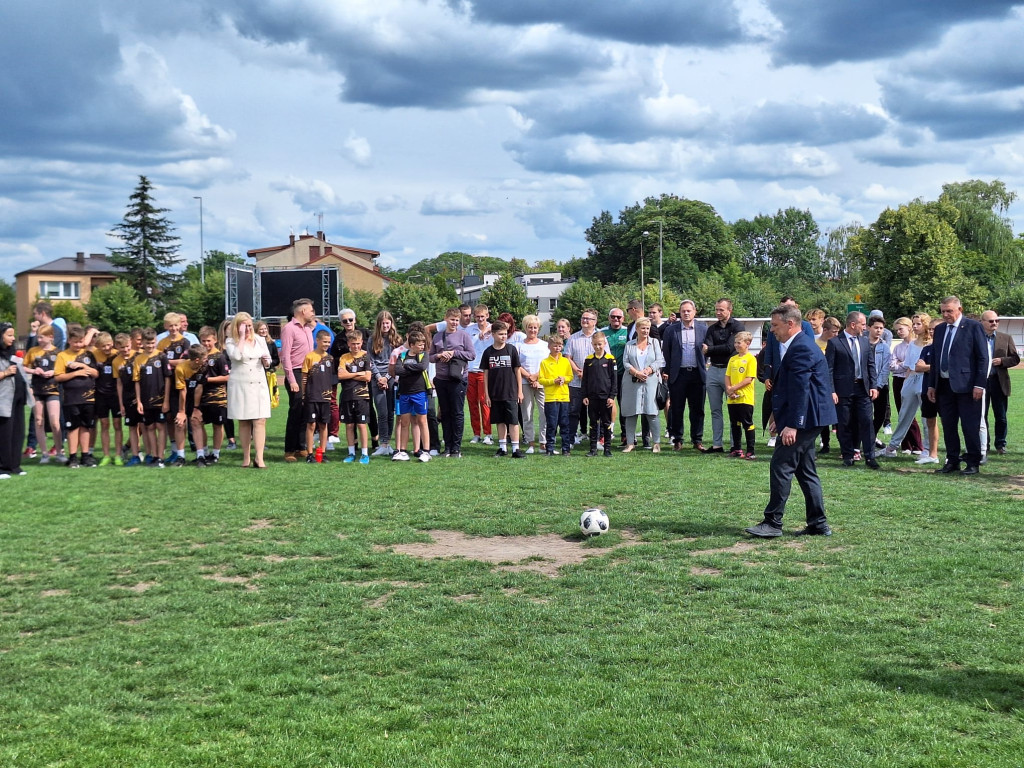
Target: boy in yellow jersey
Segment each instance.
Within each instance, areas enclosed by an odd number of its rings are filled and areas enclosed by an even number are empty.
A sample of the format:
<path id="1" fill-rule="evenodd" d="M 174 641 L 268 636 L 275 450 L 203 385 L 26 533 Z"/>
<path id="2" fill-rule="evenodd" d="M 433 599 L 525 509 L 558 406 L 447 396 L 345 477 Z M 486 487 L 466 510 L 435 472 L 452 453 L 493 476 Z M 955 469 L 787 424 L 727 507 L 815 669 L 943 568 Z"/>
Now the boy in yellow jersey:
<path id="1" fill-rule="evenodd" d="M 315 342 L 316 348 L 305 356 L 302 366 L 301 390 L 303 398 L 302 408 L 306 426 L 306 463 L 316 463 L 314 448 L 314 433 L 319 433 L 320 447 L 326 451 L 328 438 L 327 433 L 331 415 L 331 396 L 337 380 L 337 373 L 333 358 L 328 352 L 331 342 L 330 332 L 322 329 L 316 333 Z M 327 457 L 322 455 L 321 462 L 327 462 Z"/>
<path id="2" fill-rule="evenodd" d="M 56 360 L 59 353 L 54 344 L 54 331 L 51 325 L 43 325 L 38 328 L 36 336 L 38 345 L 28 350 L 23 361 L 24 370 L 32 375 L 31 387 L 34 399 L 33 414 L 41 464 L 47 464 L 53 459 L 60 461 L 64 460 L 61 440 L 60 397 L 59 385 L 54 377 Z M 47 453 L 46 442 L 46 425 L 48 421 L 55 441 L 53 447 Z"/>
<path id="3" fill-rule="evenodd" d="M 86 346 L 86 332 L 79 326 L 69 326 L 68 331 L 68 348 L 57 355 L 54 378 L 61 386 L 65 421 L 64 426 L 67 431 L 69 454 L 68 466 L 76 469 L 82 466 L 95 467 L 97 463 L 91 452 L 91 440 L 92 430 L 95 425 L 95 380 L 99 374 L 93 354 Z M 76 456 L 81 447 L 81 460 Z"/>
<path id="4" fill-rule="evenodd" d="M 368 422 L 370 407 L 369 383 L 372 377 L 372 367 L 368 354 L 363 348 L 362 332 L 350 330 L 346 335 L 349 351 L 337 361 L 337 374 L 342 386 L 340 407 L 341 422 L 345 424 L 348 444 L 348 456 L 344 459 L 344 463 L 355 463 L 356 436 L 358 428 L 358 439 L 361 455 L 358 461 L 363 465 L 369 464 L 368 449 L 369 445 Z"/>
<path id="5" fill-rule="evenodd" d="M 726 371 L 726 391 L 731 432 L 731 457 L 755 460 L 755 440 L 756 432 L 753 422 L 755 395 L 754 383 L 757 373 L 756 357 L 748 352 L 752 337 L 749 332 L 741 331 L 734 337 L 734 348 L 736 352 L 729 360 Z M 740 448 L 742 436 L 745 432 L 747 449 L 746 453 Z"/>
<path id="6" fill-rule="evenodd" d="M 170 465 L 182 468 L 186 463 L 184 447 L 189 420 L 194 413 L 196 393 L 206 372 L 207 351 L 201 347 L 190 347 L 184 360 L 174 369 L 174 390 L 170 397 L 178 402 L 173 427 L 177 449 Z M 205 462 L 197 462 L 197 466 L 205 466 Z"/>
<path id="7" fill-rule="evenodd" d="M 206 353 L 206 369 L 198 388 L 197 398 L 199 407 L 192 411 L 191 421 L 192 433 L 196 446 L 196 465 L 210 466 L 218 464 L 227 421 L 227 392 L 226 385 L 230 372 L 230 364 L 227 355 L 217 348 L 217 330 L 209 326 L 205 326 L 200 329 L 198 336 L 201 345 Z M 212 425 L 213 436 L 212 449 L 207 450 L 205 427 L 206 423 Z"/>
<path id="8" fill-rule="evenodd" d="M 148 454 L 145 463 L 162 469 L 164 467 L 163 452 L 166 436 L 167 414 L 170 408 L 170 393 L 172 374 L 166 355 L 157 351 L 156 332 L 150 327 L 142 332 L 142 350 L 133 362 L 134 371 L 133 376 L 136 398 L 136 411 L 140 415 L 144 429 L 145 446 Z"/>
<path id="9" fill-rule="evenodd" d="M 168 365 L 172 374 L 177 367 L 185 362 L 190 344 L 188 340 L 181 332 L 182 323 L 180 314 L 170 312 L 164 315 L 164 327 L 167 335 L 157 341 L 157 352 L 166 355 Z M 175 455 L 171 462 L 177 463 L 177 458 L 184 458 L 184 444 L 179 442 L 177 438 L 177 431 L 174 426 L 177 422 L 179 399 L 174 391 L 174 383 L 171 390 L 170 407 L 166 416 L 169 435 Z"/>
<path id="10" fill-rule="evenodd" d="M 119 466 L 123 464 L 120 455 L 120 448 L 123 437 L 121 428 L 120 407 L 117 391 L 117 382 L 113 364 L 116 355 L 113 338 L 109 333 L 101 332 L 95 336 L 92 349 L 99 372 L 96 382 L 95 418 L 98 422 L 98 429 L 103 456 L 99 461 L 99 466 L 106 466 L 113 463 Z M 111 423 L 113 423 L 114 441 L 113 457 L 111 450 Z"/>
<path id="11" fill-rule="evenodd" d="M 562 356 L 564 341 L 559 335 L 550 335 L 548 339 L 549 356 L 541 360 L 538 381 L 544 388 L 545 403 L 544 408 L 547 427 L 546 434 L 546 456 L 554 456 L 554 451 L 556 430 L 561 430 L 561 452 L 564 457 L 570 455 L 574 435 L 568 435 L 569 427 L 569 382 L 573 377 L 573 371 L 568 359 Z"/>
<path id="12" fill-rule="evenodd" d="M 115 376 L 121 422 L 128 430 L 128 450 L 126 466 L 136 466 L 142 463 L 139 455 L 141 418 L 137 412 L 135 397 L 133 361 L 137 354 L 132 343 L 132 335 L 120 332 L 114 338 L 114 345 L 117 352 L 112 364 Z M 119 441 L 119 448 L 124 444 Z"/>

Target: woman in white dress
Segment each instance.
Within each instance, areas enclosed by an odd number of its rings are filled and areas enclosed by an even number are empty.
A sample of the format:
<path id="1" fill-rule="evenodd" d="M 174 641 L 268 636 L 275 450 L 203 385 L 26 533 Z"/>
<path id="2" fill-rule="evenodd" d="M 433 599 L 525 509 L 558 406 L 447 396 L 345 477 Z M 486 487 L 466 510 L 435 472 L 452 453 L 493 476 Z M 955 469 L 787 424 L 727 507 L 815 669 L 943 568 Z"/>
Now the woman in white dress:
<path id="1" fill-rule="evenodd" d="M 239 435 L 243 458 L 242 467 L 252 466 L 265 470 L 264 453 L 266 430 L 266 420 L 271 414 L 271 404 L 266 372 L 273 362 L 266 341 L 255 333 L 253 319 L 248 313 L 240 312 L 234 318 L 224 345 L 232 366 L 227 383 L 228 405 L 228 419 L 239 420 Z M 255 441 L 255 464 L 250 464 L 251 445 Z"/>

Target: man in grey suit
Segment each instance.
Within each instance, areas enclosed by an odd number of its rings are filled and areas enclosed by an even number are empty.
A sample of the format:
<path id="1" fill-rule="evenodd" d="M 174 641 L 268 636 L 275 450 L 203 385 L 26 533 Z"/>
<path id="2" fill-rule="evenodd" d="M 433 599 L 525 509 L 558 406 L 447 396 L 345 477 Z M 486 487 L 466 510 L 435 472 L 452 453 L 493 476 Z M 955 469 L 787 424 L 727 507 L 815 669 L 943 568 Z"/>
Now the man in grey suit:
<path id="1" fill-rule="evenodd" d="M 875 441 L 872 419 L 872 403 L 879 395 L 874 383 L 876 378 L 873 352 L 867 338 L 862 335 L 867 323 L 863 314 L 855 311 L 847 314 L 845 330 L 827 341 L 826 356 L 832 383 L 833 397 L 837 412 L 837 434 L 844 467 L 854 467 L 854 453 L 858 441 L 862 446 L 862 455 L 867 467 L 878 470 L 880 466 L 874 457 Z"/>
<path id="2" fill-rule="evenodd" d="M 984 424 L 986 440 L 988 436 L 987 423 L 989 408 L 994 412 L 994 442 L 997 453 L 1006 454 L 1008 427 L 1007 419 L 1008 399 L 1011 393 L 1009 371 L 1020 363 L 1020 357 L 1012 337 L 1008 334 L 997 330 L 1001 319 L 995 311 L 989 310 L 982 314 L 981 319 L 991 357 L 991 370 L 988 378 L 986 395 Z"/>
<path id="3" fill-rule="evenodd" d="M 933 363 L 928 374 L 927 398 L 937 404 L 946 451 L 946 463 L 936 473 L 947 474 L 958 472 L 964 475 L 978 474 L 982 458 L 980 431 L 982 416 L 982 402 L 986 389 L 990 366 L 989 349 L 981 323 L 964 317 L 959 297 L 949 295 L 941 304 L 941 313 L 945 322 L 936 326 L 933 338 Z M 963 431 L 965 452 L 961 454 L 960 427 Z M 960 471 L 961 460 L 966 461 L 966 467 Z"/>

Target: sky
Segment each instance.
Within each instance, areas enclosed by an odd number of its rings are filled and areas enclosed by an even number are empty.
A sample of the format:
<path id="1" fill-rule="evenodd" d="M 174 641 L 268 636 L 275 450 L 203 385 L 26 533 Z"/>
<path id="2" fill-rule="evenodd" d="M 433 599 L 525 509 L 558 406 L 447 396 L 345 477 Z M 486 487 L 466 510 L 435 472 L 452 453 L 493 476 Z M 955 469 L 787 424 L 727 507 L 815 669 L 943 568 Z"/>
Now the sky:
<path id="1" fill-rule="evenodd" d="M 810 210 L 823 230 L 851 222 L 872 223 L 883 209 L 920 197 L 934 200 L 947 182 L 999 178 L 1013 191 L 1024 191 L 1024 4 L 984 0 L 208 0 L 4 0 L 0 19 L 0 278 L 79 251 L 102 253 L 117 242 L 107 234 L 121 219 L 140 174 L 148 176 L 181 241 L 181 256 L 192 262 L 200 255 L 200 196 L 204 248 L 235 252 L 286 243 L 289 233 L 325 231 L 330 242 L 381 251 L 380 265 L 400 268 L 449 250 L 533 261 L 586 256 L 585 230 L 595 217 L 663 193 L 706 201 L 728 222 L 793 206 Z M 1015 233 L 1024 226 L 1024 202 L 1010 209 Z"/>

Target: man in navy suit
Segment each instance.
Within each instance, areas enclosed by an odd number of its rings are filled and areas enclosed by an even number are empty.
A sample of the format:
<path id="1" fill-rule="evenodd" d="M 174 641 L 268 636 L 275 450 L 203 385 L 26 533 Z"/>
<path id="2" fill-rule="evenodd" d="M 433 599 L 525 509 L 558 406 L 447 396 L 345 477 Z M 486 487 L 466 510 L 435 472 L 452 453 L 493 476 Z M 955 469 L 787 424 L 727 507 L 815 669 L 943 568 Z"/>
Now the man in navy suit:
<path id="1" fill-rule="evenodd" d="M 991 362 L 988 345 L 981 324 L 963 316 L 961 303 L 958 297 L 950 296 L 942 301 L 941 313 L 945 323 L 935 327 L 933 342 L 933 364 L 928 374 L 928 399 L 937 404 L 946 450 L 946 463 L 936 473 L 949 474 L 959 471 L 964 475 L 978 474 L 982 458 L 980 434 L 984 397 Z M 959 427 L 963 429 L 965 451 L 962 455 Z M 966 467 L 960 471 L 961 458 L 966 461 Z"/>
<path id="2" fill-rule="evenodd" d="M 866 320 L 864 314 L 856 311 L 847 314 L 845 330 L 827 341 L 826 357 L 831 379 L 833 398 L 837 413 L 837 435 L 844 467 L 854 466 L 854 453 L 858 440 L 862 446 L 862 455 L 868 468 L 878 470 L 880 466 L 874 457 L 875 443 L 872 403 L 878 396 L 878 390 L 874 386 L 876 375 L 873 351 L 867 338 L 863 336 Z"/>
<path id="3" fill-rule="evenodd" d="M 794 475 L 805 497 L 806 525 L 797 535 L 832 535 L 826 516 L 822 490 L 815 464 L 815 444 L 822 427 L 835 423 L 837 419 L 827 362 L 811 336 L 803 332 L 799 307 L 779 306 L 771 313 L 771 332 L 779 342 L 779 357 L 774 372 L 774 385 L 772 389 L 772 409 L 779 436 L 770 464 L 770 498 L 761 523 L 744 530 L 757 538 L 773 538 L 782 535 L 782 519 Z"/>
<path id="4" fill-rule="evenodd" d="M 666 324 L 662 339 L 663 353 L 665 360 L 664 378 L 668 383 L 671 403 L 668 430 L 675 450 L 680 450 L 682 442 L 682 421 L 685 408 L 689 406 L 690 436 L 693 446 L 699 450 L 704 451 L 702 440 L 704 420 L 704 406 L 706 387 L 706 364 L 704 349 L 707 328 L 706 323 L 695 321 L 696 307 L 692 300 L 682 300 L 680 307 L 680 319 L 678 323 Z"/>

